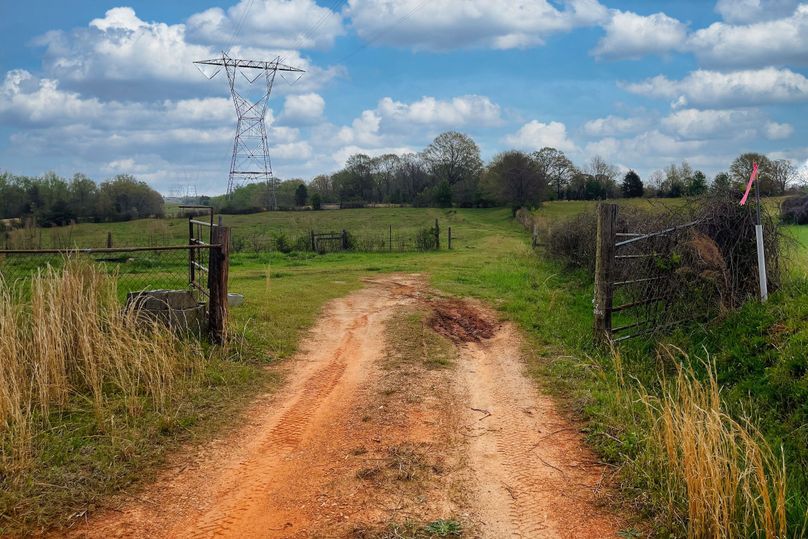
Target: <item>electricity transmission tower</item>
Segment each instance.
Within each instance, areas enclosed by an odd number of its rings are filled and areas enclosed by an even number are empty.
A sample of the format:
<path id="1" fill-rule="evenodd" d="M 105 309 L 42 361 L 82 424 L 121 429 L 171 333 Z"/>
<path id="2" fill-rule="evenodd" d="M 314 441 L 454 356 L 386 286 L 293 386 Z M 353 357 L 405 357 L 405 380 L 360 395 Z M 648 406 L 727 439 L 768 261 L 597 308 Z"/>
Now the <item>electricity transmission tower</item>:
<path id="1" fill-rule="evenodd" d="M 224 51 L 222 57 L 194 62 L 197 67 L 208 79 L 213 79 L 223 68 L 227 75 L 231 94 L 237 114 L 237 123 L 229 176 L 227 193 L 231 194 L 238 186 L 251 182 L 266 182 L 269 188 L 270 203 L 273 209 L 277 209 L 276 187 L 278 182 L 273 176 L 268 148 L 268 141 L 265 120 L 268 102 L 277 71 L 301 73 L 305 70 L 282 64 L 280 57 L 270 62 L 230 58 Z M 237 83 L 242 78 L 249 86 L 261 79 L 261 89 L 250 98 L 240 92 Z"/>

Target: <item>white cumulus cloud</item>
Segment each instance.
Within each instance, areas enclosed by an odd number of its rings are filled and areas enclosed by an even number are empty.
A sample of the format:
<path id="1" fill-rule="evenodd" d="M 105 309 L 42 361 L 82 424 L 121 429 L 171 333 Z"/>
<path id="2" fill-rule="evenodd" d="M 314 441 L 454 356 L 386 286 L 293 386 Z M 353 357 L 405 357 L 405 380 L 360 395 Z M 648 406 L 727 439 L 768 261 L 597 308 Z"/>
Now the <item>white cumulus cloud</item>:
<path id="1" fill-rule="evenodd" d="M 571 152 L 577 150 L 576 145 L 568 138 L 565 124 L 556 121 L 544 123 L 534 120 L 523 125 L 517 132 L 505 137 L 505 142 L 512 147 L 528 151 L 535 151 L 545 147 L 552 147 L 565 152 Z"/>
<path id="2" fill-rule="evenodd" d="M 733 23 L 747 23 L 756 21 L 780 17 L 791 13 L 801 0 L 718 0 L 714 9 L 727 21 Z"/>
<path id="3" fill-rule="evenodd" d="M 290 95 L 285 98 L 284 106 L 282 116 L 285 122 L 295 122 L 304 124 L 316 122 L 321 119 L 325 108 L 325 101 L 318 93 L 309 93 L 298 95 Z"/>
<path id="4" fill-rule="evenodd" d="M 631 117 L 627 118 L 610 115 L 609 116 L 588 121 L 584 126 L 584 130 L 587 135 L 594 136 L 606 136 L 631 133 L 640 131 L 648 127 L 652 118 L 642 117 Z"/>
<path id="5" fill-rule="evenodd" d="M 229 46 L 236 42 L 261 47 L 294 49 L 301 48 L 326 48 L 331 46 L 336 38 L 344 33 L 341 14 L 325 7 L 320 6 L 312 0 L 242 0 L 226 11 L 218 6 L 193 15 L 187 21 L 188 34 L 194 40 L 205 43 L 212 43 Z"/>
<path id="6" fill-rule="evenodd" d="M 795 11 L 786 17 L 772 20 L 755 21 L 748 24 L 737 25 L 718 22 L 696 32 L 688 39 L 688 49 L 694 53 L 704 66 L 756 66 L 792 64 L 799 65 L 808 65 L 808 3 L 797 7 Z"/>
<path id="7" fill-rule="evenodd" d="M 452 127 L 459 127 L 469 124 L 488 126 L 497 125 L 501 122 L 500 107 L 485 96 L 471 95 L 464 95 L 445 100 L 441 100 L 428 96 L 408 104 L 385 97 L 379 103 L 377 111 L 385 120 L 396 123 L 409 125 L 413 124 Z"/>
<path id="8" fill-rule="evenodd" d="M 780 140 L 788 138 L 794 133 L 794 127 L 787 123 L 778 123 L 773 121 L 767 123 L 765 126 L 765 137 L 771 140 Z"/>
<path id="9" fill-rule="evenodd" d="M 420 0 L 349 0 L 348 13 L 353 27 L 361 38 L 388 45 L 423 50 L 445 50 L 470 47 L 505 49 L 522 48 L 541 44 L 552 34 L 598 23 L 607 16 L 607 10 L 596 0 L 563 0 L 560 9 L 548 0 L 516 1 L 508 0 L 434 0 L 427 2 Z"/>
<path id="10" fill-rule="evenodd" d="M 681 80 L 671 80 L 662 75 L 637 83 L 622 83 L 623 87 L 630 92 L 649 97 L 671 99 L 677 107 L 689 106 L 700 107 L 725 108 L 736 106 L 799 102 L 808 100 L 808 79 L 802 75 L 785 68 L 768 67 L 763 69 L 726 72 L 703 70 L 694 71 Z"/>
<path id="11" fill-rule="evenodd" d="M 649 54 L 661 54 L 683 49 L 687 38 L 687 25 L 663 13 L 657 13 L 645 16 L 630 12 L 614 10 L 609 20 L 604 26 L 606 34 L 600 41 L 592 53 L 598 58 L 621 59 L 636 59 Z"/>

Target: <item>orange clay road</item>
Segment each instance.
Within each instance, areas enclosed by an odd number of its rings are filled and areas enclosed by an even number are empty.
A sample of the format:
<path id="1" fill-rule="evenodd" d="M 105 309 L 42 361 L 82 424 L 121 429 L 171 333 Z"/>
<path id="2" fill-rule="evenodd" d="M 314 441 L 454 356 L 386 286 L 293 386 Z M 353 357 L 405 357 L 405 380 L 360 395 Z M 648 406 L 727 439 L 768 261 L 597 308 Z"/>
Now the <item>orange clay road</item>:
<path id="1" fill-rule="evenodd" d="M 602 505 L 604 470 L 583 444 L 577 429 L 560 416 L 552 400 L 540 394 L 523 373 L 520 336 L 512 324 L 492 322 L 482 339 L 469 334 L 450 335 L 457 354 L 450 368 L 429 369 L 414 361 L 390 366 L 388 339 L 397 313 L 433 308 L 438 301 L 418 275 L 393 275 L 367 281 L 363 289 L 328 304 L 295 358 L 285 363 L 287 382 L 281 391 L 258 399 L 243 416 L 243 425 L 217 441 L 177 457 L 156 482 L 114 509 L 102 510 L 68 533 L 71 537 L 226 537 L 237 538 L 260 537 L 399 537 L 389 532 L 396 524 L 417 523 L 421 526 L 439 519 L 461 523 L 464 537 L 507 538 L 615 538 L 621 522 Z M 450 302 L 462 326 L 467 319 L 494 320 L 493 315 L 475 302 Z"/>

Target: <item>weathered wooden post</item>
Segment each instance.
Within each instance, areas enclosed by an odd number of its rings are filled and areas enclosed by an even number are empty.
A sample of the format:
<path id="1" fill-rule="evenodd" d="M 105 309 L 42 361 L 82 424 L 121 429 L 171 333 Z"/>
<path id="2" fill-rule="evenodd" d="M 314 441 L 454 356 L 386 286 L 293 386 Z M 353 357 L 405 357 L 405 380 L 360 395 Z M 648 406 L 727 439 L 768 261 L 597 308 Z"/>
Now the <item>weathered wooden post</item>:
<path id="1" fill-rule="evenodd" d="M 435 249 L 438 250 L 440 249 L 440 231 L 438 219 L 436 217 L 435 222 L 434 232 L 435 236 Z"/>
<path id="2" fill-rule="evenodd" d="M 310 240 L 311 248 L 312 252 L 316 252 L 315 234 L 313 230 L 311 230 L 310 233 Z"/>
<path id="3" fill-rule="evenodd" d="M 342 231 L 341 238 L 341 242 L 342 250 L 347 250 L 348 247 L 347 232 L 344 228 Z"/>
<path id="4" fill-rule="evenodd" d="M 113 246 L 112 234 L 111 231 L 108 231 L 106 245 L 107 248 L 112 248 Z"/>
<path id="5" fill-rule="evenodd" d="M 447 246 L 450 251 L 452 248 L 452 230 L 451 226 L 448 226 L 448 239 Z"/>
<path id="6" fill-rule="evenodd" d="M 230 228 L 217 226 L 213 228 L 212 235 L 213 245 L 219 246 L 210 248 L 209 265 L 209 331 L 211 342 L 221 345 L 226 339 L 226 329 L 227 319 L 229 258 Z"/>
<path id="7" fill-rule="evenodd" d="M 616 204 L 599 203 L 597 207 L 597 223 L 595 281 L 595 287 L 593 304 L 594 318 L 594 332 L 596 340 L 609 341 L 611 334 L 612 316 L 614 257 L 616 232 L 615 230 L 618 208 Z"/>
<path id="8" fill-rule="evenodd" d="M 388 238 L 388 251 L 392 252 L 392 225 L 389 225 Z"/>

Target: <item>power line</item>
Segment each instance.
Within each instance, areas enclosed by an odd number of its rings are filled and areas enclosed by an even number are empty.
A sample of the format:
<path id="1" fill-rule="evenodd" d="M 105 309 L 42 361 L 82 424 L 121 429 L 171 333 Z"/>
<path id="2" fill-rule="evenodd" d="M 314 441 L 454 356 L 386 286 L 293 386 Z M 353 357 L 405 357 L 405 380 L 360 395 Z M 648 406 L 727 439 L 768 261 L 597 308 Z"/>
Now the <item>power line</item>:
<path id="1" fill-rule="evenodd" d="M 338 60 L 337 63 L 341 63 L 354 56 L 369 46 L 380 38 L 390 30 L 398 25 L 413 15 L 417 11 L 426 4 L 427 0 L 422 0 L 411 10 L 389 25 L 384 27 L 358 47 Z"/>
<path id="2" fill-rule="evenodd" d="M 232 35 L 232 42 L 228 50 L 228 54 L 235 44 L 242 27 L 247 15 L 250 10 L 254 0 L 249 0 L 249 1 L 236 28 L 234 33 Z"/>

